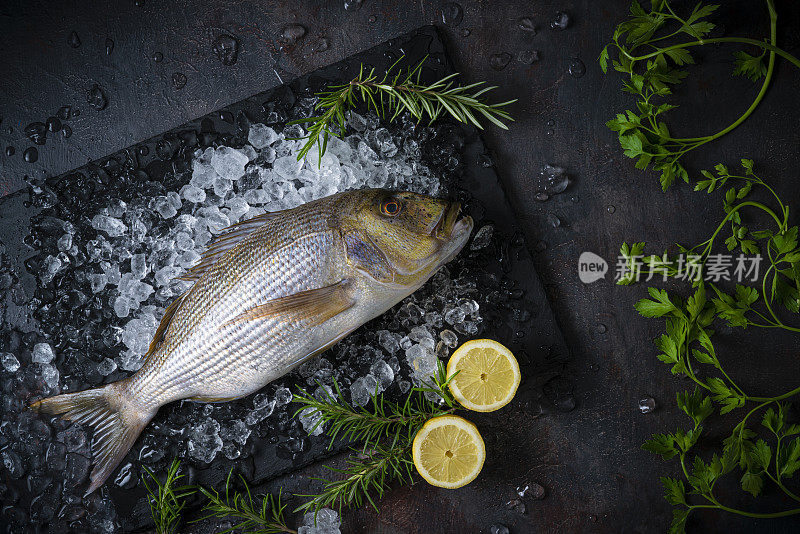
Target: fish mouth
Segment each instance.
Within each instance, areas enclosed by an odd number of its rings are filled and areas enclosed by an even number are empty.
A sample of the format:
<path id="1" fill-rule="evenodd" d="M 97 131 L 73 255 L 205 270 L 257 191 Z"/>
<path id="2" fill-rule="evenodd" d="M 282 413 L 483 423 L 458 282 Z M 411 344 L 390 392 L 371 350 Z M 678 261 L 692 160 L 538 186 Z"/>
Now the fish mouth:
<path id="1" fill-rule="evenodd" d="M 461 206 L 460 202 L 451 202 L 446 209 L 435 226 L 432 232 L 432 236 L 440 240 L 448 240 L 453 236 L 455 228 L 458 222 L 463 221 L 463 218 L 459 219 L 461 212 Z"/>

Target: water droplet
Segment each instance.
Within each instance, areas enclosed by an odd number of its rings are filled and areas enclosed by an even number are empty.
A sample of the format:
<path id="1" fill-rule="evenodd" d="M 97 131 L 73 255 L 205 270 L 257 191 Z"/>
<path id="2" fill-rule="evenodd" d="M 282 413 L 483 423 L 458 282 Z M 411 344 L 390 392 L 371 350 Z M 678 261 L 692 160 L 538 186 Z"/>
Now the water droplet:
<path id="1" fill-rule="evenodd" d="M 219 111 L 219 119 L 230 124 L 234 123 L 235 119 L 232 113 L 228 111 Z"/>
<path id="2" fill-rule="evenodd" d="M 535 243 L 533 248 L 536 253 L 540 253 L 545 251 L 547 247 L 547 243 L 544 241 L 540 240 Z"/>
<path id="3" fill-rule="evenodd" d="M 554 228 L 558 228 L 561 224 L 561 220 L 555 214 L 549 213 L 546 218 L 548 223 L 549 224 Z"/>
<path id="4" fill-rule="evenodd" d="M 534 197 L 536 201 L 543 202 L 549 200 L 549 196 L 546 192 L 542 191 L 540 191 Z"/>
<path id="5" fill-rule="evenodd" d="M 524 31 L 529 32 L 533 35 L 536 35 L 537 31 L 536 27 L 533 21 L 530 17 L 523 17 L 517 20 L 517 24 L 518 28 Z"/>
<path id="6" fill-rule="evenodd" d="M 62 125 L 61 121 L 56 117 L 49 117 L 46 122 L 47 129 L 49 132 L 54 133 L 60 130 Z"/>
<path id="7" fill-rule="evenodd" d="M 56 115 L 60 120 L 65 121 L 70 119 L 72 115 L 72 111 L 71 106 L 66 105 L 61 107 L 58 111 Z"/>
<path id="8" fill-rule="evenodd" d="M 108 101 L 106 96 L 102 88 L 98 84 L 94 84 L 87 94 L 87 101 L 91 107 L 98 111 L 105 109 L 107 105 Z M 76 115 L 78 113 L 76 109 Z"/>
<path id="9" fill-rule="evenodd" d="M 524 64 L 532 64 L 539 61 L 539 50 L 522 50 L 517 53 L 517 60 Z"/>
<path id="10" fill-rule="evenodd" d="M 460 30 L 460 36 L 464 38 L 469 36 L 471 33 L 470 29 L 464 28 Z"/>
<path id="11" fill-rule="evenodd" d="M 67 42 L 71 48 L 77 48 L 81 46 L 81 41 L 76 31 L 72 31 L 68 37 Z"/>
<path id="12" fill-rule="evenodd" d="M 81 112 L 81 110 L 79 109 L 74 109 L 72 112 L 72 117 L 76 117 L 80 116 Z"/>
<path id="13" fill-rule="evenodd" d="M 228 66 L 234 65 L 238 58 L 239 44 L 238 40 L 232 36 L 227 34 L 222 34 L 216 38 L 212 46 L 212 50 L 222 64 Z"/>
<path id="14" fill-rule="evenodd" d="M 65 139 L 66 138 L 70 138 L 72 134 L 72 129 L 68 124 L 67 126 L 66 124 L 62 126 L 61 132 Z"/>
<path id="15" fill-rule="evenodd" d="M 186 85 L 187 81 L 187 77 L 183 73 L 177 72 L 172 75 L 172 83 L 175 89 L 178 90 L 182 89 Z"/>
<path id="16" fill-rule="evenodd" d="M 482 154 L 478 156 L 477 161 L 480 166 L 485 168 L 492 167 L 494 164 L 492 159 L 490 155 L 488 154 Z"/>
<path id="17" fill-rule="evenodd" d="M 360 9 L 363 4 L 363 0 L 344 0 L 344 9 L 347 11 L 356 11 Z"/>
<path id="18" fill-rule="evenodd" d="M 638 405 L 639 409 L 641 413 L 645 414 L 653 412 L 656 408 L 656 401 L 651 397 L 645 397 L 640 399 Z"/>
<path id="19" fill-rule="evenodd" d="M 47 127 L 44 123 L 40 122 L 33 122 L 24 127 L 24 131 L 25 135 L 34 143 L 38 145 L 43 145 L 46 143 Z"/>
<path id="20" fill-rule="evenodd" d="M 547 121 L 547 126 L 551 126 L 551 127 L 555 125 L 555 121 L 552 119 L 551 119 Z"/>
<path id="21" fill-rule="evenodd" d="M 151 58 L 154 62 L 159 63 L 163 60 L 163 54 L 160 52 L 156 52 L 152 54 Z"/>
<path id="22" fill-rule="evenodd" d="M 608 205 L 606 209 L 609 214 L 613 214 L 616 210 L 615 206 L 612 205 Z"/>
<path id="23" fill-rule="evenodd" d="M 573 58 L 570 62 L 568 68 L 569 74 L 575 78 L 581 78 L 586 72 L 586 68 L 583 62 L 578 58 Z"/>
<path id="24" fill-rule="evenodd" d="M 596 332 L 602 334 L 607 332 L 607 326 L 601 323 L 597 323 L 595 327 Z"/>
<path id="25" fill-rule="evenodd" d="M 149 149 L 147 145 L 142 145 L 138 150 L 139 154 L 143 156 L 147 156 L 148 155 L 150 150 Z"/>
<path id="26" fill-rule="evenodd" d="M 6 156 L 10 157 L 14 155 L 16 151 L 14 147 L 12 146 L 7 146 L 6 150 L 5 151 Z"/>
<path id="27" fill-rule="evenodd" d="M 283 42 L 289 45 L 294 45 L 306 35 L 307 31 L 305 27 L 299 24 L 289 24 L 284 27 L 281 34 L 281 38 Z"/>
<path id="28" fill-rule="evenodd" d="M 35 163 L 38 159 L 38 150 L 34 147 L 28 147 L 23 153 L 23 158 L 25 162 L 31 163 Z"/>
<path id="29" fill-rule="evenodd" d="M 562 11 L 555 14 L 553 18 L 550 22 L 550 28 L 557 31 L 565 30 L 569 26 L 570 20 L 569 15 L 565 12 Z"/>
<path id="30" fill-rule="evenodd" d="M 111 38 L 107 38 L 105 41 L 105 51 L 106 55 L 111 55 L 114 49 L 115 44 L 113 40 Z"/>
<path id="31" fill-rule="evenodd" d="M 490 59 L 490 64 L 491 68 L 497 71 L 501 71 L 507 66 L 510 61 L 512 57 L 509 53 L 505 52 L 492 55 Z"/>
<path id="32" fill-rule="evenodd" d="M 368 19 L 369 22 L 371 23 L 375 23 L 377 21 L 377 17 L 375 15 L 371 15 Z"/>
<path id="33" fill-rule="evenodd" d="M 137 7 L 141 7 L 144 5 L 145 1 L 143 0 L 134 0 L 134 5 Z"/>
<path id="34" fill-rule="evenodd" d="M 461 5 L 455 2 L 448 2 L 443 5 L 441 10 L 442 16 L 442 21 L 444 24 L 456 27 L 463 21 L 463 10 Z"/>
<path id="35" fill-rule="evenodd" d="M 579 203 L 579 199 L 580 200 L 579 196 L 576 195 L 571 197 L 571 201 L 576 204 Z"/>
<path id="36" fill-rule="evenodd" d="M 554 135 L 554 130 L 550 129 L 549 129 L 545 132 L 547 136 L 550 136 Z"/>

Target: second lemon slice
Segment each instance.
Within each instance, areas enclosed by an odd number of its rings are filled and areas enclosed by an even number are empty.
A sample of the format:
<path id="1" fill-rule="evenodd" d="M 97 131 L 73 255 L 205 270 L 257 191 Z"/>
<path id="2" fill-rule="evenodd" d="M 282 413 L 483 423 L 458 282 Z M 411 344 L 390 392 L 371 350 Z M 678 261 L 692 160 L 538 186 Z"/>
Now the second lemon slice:
<path id="1" fill-rule="evenodd" d="M 433 418 L 425 423 L 414 438 L 412 450 L 414 465 L 421 476 L 432 485 L 450 489 L 458 488 L 474 480 L 482 468 L 485 458 L 485 446 L 483 440 L 474 424 L 460 417 L 452 415 L 446 415 Z"/>
<path id="2" fill-rule="evenodd" d="M 449 388 L 456 400 L 467 409 L 482 412 L 491 412 L 508 404 L 514 396 L 520 383 L 521 377 L 518 362 L 510 350 L 498 342 L 488 339 L 480 339 L 466 342 L 453 353 L 447 365 L 447 376 L 459 372 L 451 382 Z"/>

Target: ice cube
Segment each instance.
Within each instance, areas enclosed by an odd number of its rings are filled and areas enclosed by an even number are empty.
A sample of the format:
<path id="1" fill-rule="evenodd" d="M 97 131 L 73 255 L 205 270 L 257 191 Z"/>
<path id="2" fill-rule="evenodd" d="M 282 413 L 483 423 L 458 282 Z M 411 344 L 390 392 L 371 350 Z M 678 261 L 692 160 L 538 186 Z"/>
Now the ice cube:
<path id="1" fill-rule="evenodd" d="M 178 250 L 185 251 L 189 251 L 194 250 L 195 244 L 189 232 L 179 232 L 175 238 L 175 244 Z"/>
<path id="2" fill-rule="evenodd" d="M 381 330 L 377 332 L 378 336 L 378 342 L 389 354 L 393 354 L 397 352 L 400 348 L 399 344 L 400 336 L 392 333 L 387 330 Z"/>
<path id="3" fill-rule="evenodd" d="M 366 121 L 364 117 L 353 111 L 349 111 L 348 116 L 347 125 L 357 132 L 364 132 L 367 126 Z"/>
<path id="4" fill-rule="evenodd" d="M 360 377 L 353 382 L 350 388 L 352 404 L 356 406 L 365 406 L 373 395 L 380 393 L 379 384 L 375 376 L 369 374 L 363 377 Z"/>
<path id="5" fill-rule="evenodd" d="M 155 278 L 156 286 L 159 287 L 165 286 L 174 278 L 180 273 L 181 269 L 177 267 L 171 266 L 166 266 L 159 269 L 155 274 Z"/>
<path id="6" fill-rule="evenodd" d="M 256 149 L 260 150 L 264 148 L 278 140 L 278 134 L 270 127 L 260 123 L 256 123 L 251 125 L 248 137 L 248 142 Z"/>
<path id="7" fill-rule="evenodd" d="M 193 458 L 206 463 L 210 463 L 223 446 L 223 442 L 219 434 L 220 430 L 220 424 L 215 419 L 207 418 L 191 430 L 187 444 L 187 452 Z"/>
<path id="8" fill-rule="evenodd" d="M 251 431 L 241 419 L 234 419 L 229 426 L 223 427 L 220 432 L 220 436 L 223 440 L 236 442 L 241 445 L 245 445 L 251 433 Z"/>
<path id="9" fill-rule="evenodd" d="M 200 210 L 201 215 L 202 215 L 207 226 L 211 233 L 217 234 L 219 233 L 230 225 L 230 219 L 224 214 L 220 212 L 218 207 L 212 206 Z M 195 239 L 196 243 L 197 239 Z"/>
<path id="10" fill-rule="evenodd" d="M 68 252 L 72 247 L 73 239 L 73 235 L 69 233 L 65 233 L 59 238 L 57 242 L 57 246 L 58 250 L 64 252 Z"/>
<path id="11" fill-rule="evenodd" d="M 272 199 L 270 195 L 263 189 L 252 189 L 245 192 L 243 197 L 245 202 L 251 205 L 265 204 Z"/>
<path id="12" fill-rule="evenodd" d="M 51 390 L 57 388 L 59 383 L 60 375 L 59 371 L 53 366 L 48 364 L 42 364 L 42 377 L 45 383 Z"/>
<path id="13" fill-rule="evenodd" d="M 189 269 L 195 265 L 201 259 L 201 255 L 193 250 L 188 250 L 181 254 L 178 259 L 178 263 L 181 267 L 185 269 Z"/>
<path id="14" fill-rule="evenodd" d="M 360 157 L 363 161 L 372 165 L 380 165 L 380 159 L 378 155 L 366 142 L 362 140 L 358 144 L 357 150 Z"/>
<path id="15" fill-rule="evenodd" d="M 250 207 L 243 197 L 233 197 L 226 203 L 230 210 L 230 219 L 233 221 L 238 221 L 242 216 L 248 212 Z"/>
<path id="16" fill-rule="evenodd" d="M 297 161 L 296 156 L 290 156 L 284 156 L 276 159 L 273 164 L 273 171 L 279 176 L 285 180 L 292 180 L 297 179 L 303 163 L 302 161 Z"/>
<path id="17" fill-rule="evenodd" d="M 16 372 L 20 367 L 20 363 L 16 357 L 13 353 L 3 353 L 0 356 L 0 363 L 4 369 L 8 372 Z"/>
<path id="18" fill-rule="evenodd" d="M 293 397 L 292 393 L 288 388 L 284 387 L 278 387 L 276 391 L 275 396 L 276 406 L 280 407 L 288 404 L 292 401 Z"/>
<path id="19" fill-rule="evenodd" d="M 244 145 L 241 149 L 237 150 L 243 155 L 248 158 L 248 161 L 253 161 L 258 155 L 255 149 L 250 145 Z"/>
<path id="20" fill-rule="evenodd" d="M 92 218 L 91 225 L 96 230 L 105 232 L 110 237 L 118 237 L 123 235 L 127 231 L 127 227 L 123 222 L 118 219 L 104 215 L 97 214 Z"/>
<path id="21" fill-rule="evenodd" d="M 131 285 L 129 289 L 129 295 L 131 299 L 141 303 L 147 300 L 154 292 L 154 288 L 150 285 L 139 281 L 134 281 Z"/>
<path id="22" fill-rule="evenodd" d="M 103 376 L 107 376 L 114 372 L 117 368 L 117 364 L 113 359 L 106 358 L 98 364 L 97 369 L 98 373 Z"/>
<path id="23" fill-rule="evenodd" d="M 322 416 L 319 411 L 309 407 L 304 409 L 297 415 L 305 431 L 312 436 L 317 436 L 323 433 L 323 429 Z"/>
<path id="24" fill-rule="evenodd" d="M 89 274 L 87 277 L 90 283 L 90 286 L 92 293 L 97 293 L 103 290 L 108 283 L 108 279 L 106 273 L 101 273 L 99 274 Z"/>
<path id="25" fill-rule="evenodd" d="M 392 157 L 396 155 L 399 150 L 393 141 L 393 137 L 386 128 L 379 128 L 375 133 L 375 137 L 377 141 L 378 148 L 383 156 L 388 157 Z"/>
<path id="26" fill-rule="evenodd" d="M 454 307 L 446 307 L 444 316 L 444 320 L 451 325 L 458 324 L 464 321 L 466 314 L 462 308 L 452 306 Z"/>
<path id="27" fill-rule="evenodd" d="M 486 248 L 490 244 L 493 235 L 494 229 L 493 225 L 487 224 L 479 229 L 475 234 L 473 238 L 472 244 L 470 246 L 470 250 L 480 250 Z"/>
<path id="28" fill-rule="evenodd" d="M 115 300 L 113 306 L 116 315 L 121 318 L 124 318 L 128 316 L 130 312 L 130 302 L 128 298 L 120 295 Z"/>
<path id="29" fill-rule="evenodd" d="M 458 338 L 456 333 L 448 329 L 444 329 L 446 330 L 441 331 L 439 335 L 442 341 L 447 347 L 451 348 L 455 348 L 458 344 Z"/>
<path id="30" fill-rule="evenodd" d="M 134 254 L 131 258 L 131 273 L 135 279 L 140 280 L 146 275 L 148 271 L 145 254 L 140 253 Z"/>
<path id="31" fill-rule="evenodd" d="M 47 343 L 36 343 L 32 350 L 32 362 L 35 363 L 47 364 L 51 363 L 55 359 L 55 355 L 51 346 Z"/>
<path id="32" fill-rule="evenodd" d="M 191 184 L 182 187 L 180 192 L 182 197 L 186 200 L 193 203 L 202 203 L 206 198 L 206 194 L 204 190 Z"/>
<path id="33" fill-rule="evenodd" d="M 197 159 L 193 163 L 193 173 L 189 185 L 197 189 L 203 190 L 211 187 L 217 176 L 217 174 L 211 166 L 210 164 L 200 164 Z M 213 151 L 213 148 L 208 149 Z"/>
<path id="34" fill-rule="evenodd" d="M 247 414 L 245 421 L 247 425 L 252 426 L 259 423 L 264 419 L 268 417 L 273 413 L 276 403 L 276 399 L 267 399 L 264 397 L 264 402 L 260 401 L 258 406 L 255 406 L 255 398 L 254 401 L 254 410 Z"/>
<path id="35" fill-rule="evenodd" d="M 438 359 L 432 350 L 420 344 L 415 344 L 406 350 L 406 359 L 414 373 L 414 377 L 416 382 L 428 381 L 431 376 L 435 374 L 438 368 Z"/>
<path id="36" fill-rule="evenodd" d="M 375 361 L 370 368 L 370 373 L 376 377 L 380 384 L 380 389 L 385 390 L 391 385 L 394 380 L 395 375 L 393 369 L 383 360 Z"/>
<path id="37" fill-rule="evenodd" d="M 249 161 L 247 156 L 232 148 L 224 146 L 216 148 L 211 158 L 211 165 L 220 178 L 232 181 L 236 181 L 244 175 L 244 167 Z"/>
<path id="38" fill-rule="evenodd" d="M 223 198 L 232 190 L 232 186 L 233 182 L 229 179 L 220 177 L 217 177 L 214 181 L 213 186 L 214 194 L 222 198 Z"/>
<path id="39" fill-rule="evenodd" d="M 62 267 L 62 263 L 60 259 L 51 255 L 48 255 L 43 262 L 42 271 L 40 275 L 42 282 L 46 284 L 52 281 L 56 274 L 60 271 Z"/>

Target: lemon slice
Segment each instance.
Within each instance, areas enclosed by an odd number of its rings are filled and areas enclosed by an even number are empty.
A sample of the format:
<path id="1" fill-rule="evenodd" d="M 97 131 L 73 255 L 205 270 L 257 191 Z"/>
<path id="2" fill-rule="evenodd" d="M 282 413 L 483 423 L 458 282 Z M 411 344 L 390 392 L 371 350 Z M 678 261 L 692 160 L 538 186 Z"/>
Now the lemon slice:
<path id="1" fill-rule="evenodd" d="M 449 489 L 459 488 L 474 480 L 481 470 L 485 459 L 485 446 L 482 438 L 474 424 L 460 417 L 452 415 L 446 415 L 433 418 L 426 422 L 414 438 L 412 450 L 414 465 L 421 476 L 432 485 Z"/>
<path id="2" fill-rule="evenodd" d="M 509 403 L 514 396 L 520 383 L 521 377 L 518 362 L 510 350 L 498 342 L 488 339 L 479 339 L 464 343 L 452 355 L 447 366 L 447 377 L 459 372 L 449 384 L 450 391 L 458 402 L 467 409 L 482 412 L 489 412 L 497 410 Z"/>

